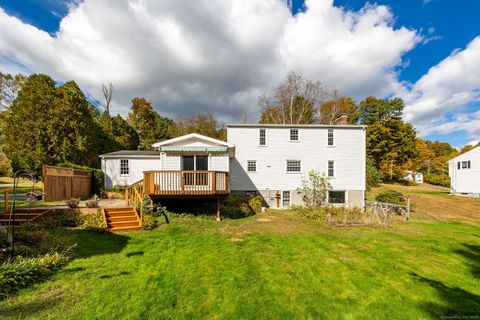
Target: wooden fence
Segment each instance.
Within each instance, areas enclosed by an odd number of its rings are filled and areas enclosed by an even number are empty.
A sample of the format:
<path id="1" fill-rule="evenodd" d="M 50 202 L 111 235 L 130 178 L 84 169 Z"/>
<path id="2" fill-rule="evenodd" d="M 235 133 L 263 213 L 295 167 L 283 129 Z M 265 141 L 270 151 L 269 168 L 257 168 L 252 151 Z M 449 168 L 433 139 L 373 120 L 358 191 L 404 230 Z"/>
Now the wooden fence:
<path id="1" fill-rule="evenodd" d="M 92 177 L 92 172 L 88 170 L 81 170 L 68 168 L 48 166 L 43 166 L 43 189 L 45 194 L 44 197 L 45 201 L 50 201 L 67 200 L 73 197 L 76 198 L 87 198 L 91 195 Z"/>

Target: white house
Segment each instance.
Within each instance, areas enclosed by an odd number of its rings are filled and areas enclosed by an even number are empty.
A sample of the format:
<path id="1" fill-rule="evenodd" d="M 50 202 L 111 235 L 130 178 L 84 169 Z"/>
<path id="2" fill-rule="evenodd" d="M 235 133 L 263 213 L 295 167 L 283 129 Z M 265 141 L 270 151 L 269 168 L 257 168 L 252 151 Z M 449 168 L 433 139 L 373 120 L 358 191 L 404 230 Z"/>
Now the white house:
<path id="1" fill-rule="evenodd" d="M 194 133 L 154 144 L 157 151 L 120 151 L 101 155 L 102 169 L 105 174 L 105 188 L 111 188 L 116 185 L 130 185 L 138 182 L 142 184 L 144 194 L 154 198 L 203 197 L 214 197 L 231 195 L 261 195 L 271 208 L 283 208 L 302 203 L 301 199 L 296 190 L 310 169 L 316 169 L 330 177 L 332 188 L 329 192 L 329 200 L 332 204 L 339 205 L 364 207 L 365 179 L 365 127 L 350 125 L 242 125 L 227 125 L 227 142 L 214 139 Z"/>
<path id="2" fill-rule="evenodd" d="M 329 177 L 332 189 L 329 193 L 330 203 L 361 207 L 364 207 L 364 194 L 366 186 L 365 167 L 365 127 L 350 125 L 253 125 L 242 124 L 227 126 L 227 141 L 236 147 L 235 157 L 231 159 L 230 171 L 231 175 L 231 194 L 246 195 L 256 193 L 262 195 L 269 206 L 275 208 L 287 207 L 292 204 L 301 205 L 302 201 L 296 190 L 301 184 L 302 178 L 306 176 L 311 169 L 315 169 Z"/>
<path id="3" fill-rule="evenodd" d="M 401 179 L 407 181 L 413 181 L 416 183 L 420 184 L 424 182 L 423 175 L 422 173 L 418 172 L 414 172 L 410 170 L 406 170 L 405 172 L 405 176 Z"/>
<path id="4" fill-rule="evenodd" d="M 467 195 L 475 197 L 480 197 L 480 147 L 477 147 L 449 161 L 449 175 L 451 182 L 451 194 Z"/>

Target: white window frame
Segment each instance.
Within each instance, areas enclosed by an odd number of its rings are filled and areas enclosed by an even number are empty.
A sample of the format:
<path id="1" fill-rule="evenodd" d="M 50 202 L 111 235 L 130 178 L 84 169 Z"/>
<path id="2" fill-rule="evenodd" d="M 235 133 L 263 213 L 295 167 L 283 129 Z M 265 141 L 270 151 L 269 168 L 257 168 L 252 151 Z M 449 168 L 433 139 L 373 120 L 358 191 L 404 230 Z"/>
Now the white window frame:
<path id="1" fill-rule="evenodd" d="M 252 173 L 257 172 L 257 160 L 247 160 L 247 171 L 248 173 Z M 254 166 L 255 170 L 250 170 L 250 164 L 253 163 L 254 163 Z"/>
<path id="2" fill-rule="evenodd" d="M 282 191 L 282 206 L 283 208 L 287 208 L 291 206 L 291 191 L 289 190 L 286 190 Z M 288 199 L 285 198 L 285 192 L 288 192 Z M 285 201 L 288 201 L 288 205 L 285 205 Z"/>
<path id="3" fill-rule="evenodd" d="M 327 163 L 327 177 L 332 178 L 333 178 L 337 175 L 335 175 L 336 171 L 335 160 L 328 160 Z M 334 164 L 333 165 L 332 167 L 333 173 L 333 175 L 330 175 L 330 163 Z"/>
<path id="4" fill-rule="evenodd" d="M 465 161 L 461 161 L 461 169 L 471 169 L 471 161 L 469 160 Z"/>
<path id="5" fill-rule="evenodd" d="M 347 190 L 329 190 L 327 193 L 327 202 L 329 205 L 338 206 L 344 206 L 348 204 L 348 194 Z M 344 197 L 344 203 L 330 203 L 330 192 L 344 192 L 345 196 Z"/>
<path id="6" fill-rule="evenodd" d="M 290 142 L 296 142 L 300 141 L 299 136 L 299 129 L 293 128 L 291 128 L 290 131 Z M 296 132 L 296 139 L 292 139 L 292 134 L 295 130 Z"/>
<path id="7" fill-rule="evenodd" d="M 259 146 L 267 146 L 267 132 L 266 128 L 259 128 L 259 141 L 258 139 Z M 264 134 L 264 144 L 261 143 L 262 139 L 262 131 Z"/>
<path id="8" fill-rule="evenodd" d="M 130 166 L 129 159 L 120 159 L 120 176 L 129 176 L 130 174 Z M 128 173 L 123 173 L 125 172 L 124 169 L 125 169 L 124 165 L 126 162 L 126 172 Z"/>
<path id="9" fill-rule="evenodd" d="M 335 141 L 336 139 L 335 130 L 336 129 L 331 128 L 327 129 L 327 147 L 335 147 Z M 330 131 L 332 134 L 332 143 L 330 146 L 329 141 L 329 135 Z"/>
<path id="10" fill-rule="evenodd" d="M 302 173 L 302 162 L 301 160 L 297 160 L 289 159 L 287 160 L 286 161 L 286 172 L 290 174 L 293 173 L 293 174 L 298 173 L 296 174 L 301 173 Z M 299 171 L 291 171 L 287 170 L 289 169 L 289 162 L 298 162 L 299 164 Z"/>

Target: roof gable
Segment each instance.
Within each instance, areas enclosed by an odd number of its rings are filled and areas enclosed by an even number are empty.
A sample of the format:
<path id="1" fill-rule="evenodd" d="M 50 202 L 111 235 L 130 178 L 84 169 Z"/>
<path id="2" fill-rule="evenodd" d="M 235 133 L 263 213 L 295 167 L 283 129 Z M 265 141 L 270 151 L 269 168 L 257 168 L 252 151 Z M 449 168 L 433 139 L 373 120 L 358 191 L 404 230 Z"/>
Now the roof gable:
<path id="1" fill-rule="evenodd" d="M 185 135 L 164 141 L 155 143 L 152 146 L 157 149 L 161 147 L 171 146 L 182 147 L 223 147 L 232 148 L 235 146 L 231 144 L 217 139 L 216 139 L 195 133 L 192 133 Z"/>
<path id="2" fill-rule="evenodd" d="M 472 159 L 480 159 L 480 146 L 478 146 L 469 151 L 462 154 L 450 160 L 450 161 L 454 161 L 463 160 L 468 158 L 475 157 Z"/>

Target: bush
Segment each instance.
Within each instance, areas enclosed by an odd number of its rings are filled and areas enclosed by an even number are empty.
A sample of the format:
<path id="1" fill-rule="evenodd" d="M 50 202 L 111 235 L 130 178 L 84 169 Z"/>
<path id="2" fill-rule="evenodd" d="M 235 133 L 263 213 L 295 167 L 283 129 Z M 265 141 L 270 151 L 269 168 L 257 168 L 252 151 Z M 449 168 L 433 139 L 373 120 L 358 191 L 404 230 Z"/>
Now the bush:
<path id="1" fill-rule="evenodd" d="M 310 209 L 303 207 L 293 206 L 289 209 L 294 213 L 306 218 L 321 221 L 333 225 L 351 226 L 360 225 L 390 225 L 392 217 L 382 215 L 380 216 L 369 210 L 362 211 L 360 208 L 356 207 L 352 208 L 340 207 L 326 207 L 319 209 Z"/>
<path id="2" fill-rule="evenodd" d="M 242 218 L 255 214 L 255 211 L 250 207 L 249 202 L 250 199 L 246 197 L 236 196 L 230 196 L 221 207 L 220 210 L 222 217 L 235 219 Z"/>
<path id="3" fill-rule="evenodd" d="M 447 187 L 450 187 L 450 179 L 448 175 L 444 174 L 427 174 L 425 177 L 425 181 L 431 184 Z"/>
<path id="4" fill-rule="evenodd" d="M 110 190 L 108 191 L 119 192 L 124 192 L 127 186 L 123 185 L 116 185 Z"/>
<path id="5" fill-rule="evenodd" d="M 28 286 L 45 278 L 68 262 L 69 256 L 65 253 L 53 252 L 40 257 L 32 258 L 28 258 L 18 257 L 13 261 L 0 265 L 0 300 L 5 298 L 15 293 L 19 290 Z"/>
<path id="6" fill-rule="evenodd" d="M 99 207 L 98 203 L 99 203 L 98 199 L 95 195 L 93 199 L 90 199 L 85 202 L 87 208 L 97 208 Z"/>
<path id="7" fill-rule="evenodd" d="M 91 231 L 100 232 L 105 232 L 107 229 L 107 224 L 101 212 L 97 211 L 96 213 L 90 214 L 81 215 L 80 218 L 81 222 L 80 223 L 80 228 Z"/>
<path id="8" fill-rule="evenodd" d="M 381 172 L 377 169 L 375 165 L 375 161 L 370 157 L 368 157 L 366 163 L 366 189 L 369 190 L 374 187 L 378 187 L 382 181 L 383 180 L 383 176 Z"/>
<path id="9" fill-rule="evenodd" d="M 405 205 L 406 201 L 402 193 L 394 190 L 386 190 L 381 192 L 375 197 L 376 201 L 380 202 L 396 204 L 401 205 Z"/>
<path id="10" fill-rule="evenodd" d="M 142 229 L 145 230 L 151 230 L 156 228 L 157 226 L 157 221 L 155 217 L 149 214 L 144 214 L 143 216 L 142 225 Z"/>
<path id="11" fill-rule="evenodd" d="M 73 210 L 56 210 L 36 219 L 34 224 L 41 228 L 50 229 L 61 227 L 75 227 L 81 224 L 82 220 L 81 216 L 77 211 Z"/>
<path id="12" fill-rule="evenodd" d="M 253 209 L 256 213 L 261 212 L 262 207 L 266 206 L 265 205 L 264 200 L 261 196 L 256 196 L 254 197 L 250 197 L 248 200 L 248 204 L 252 210 Z"/>
<path id="13" fill-rule="evenodd" d="M 92 171 L 92 193 L 95 194 L 100 195 L 103 189 L 104 185 L 104 175 L 102 170 L 85 166 L 77 165 L 72 163 L 66 162 L 58 164 L 56 166 L 83 170 L 88 170 Z"/>
<path id="14" fill-rule="evenodd" d="M 70 208 L 78 208 L 80 203 L 79 199 L 75 198 L 70 198 L 72 199 L 67 200 L 67 206 Z"/>

